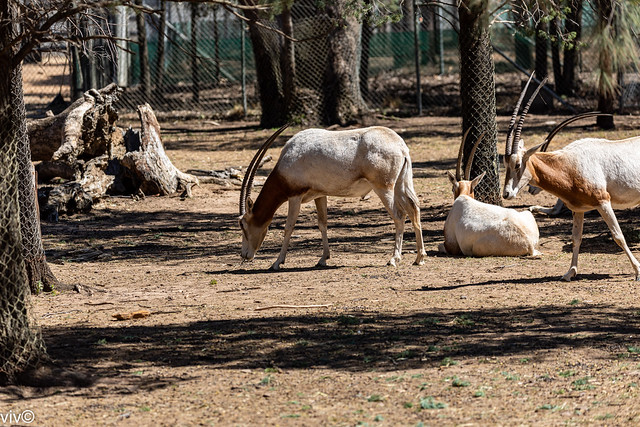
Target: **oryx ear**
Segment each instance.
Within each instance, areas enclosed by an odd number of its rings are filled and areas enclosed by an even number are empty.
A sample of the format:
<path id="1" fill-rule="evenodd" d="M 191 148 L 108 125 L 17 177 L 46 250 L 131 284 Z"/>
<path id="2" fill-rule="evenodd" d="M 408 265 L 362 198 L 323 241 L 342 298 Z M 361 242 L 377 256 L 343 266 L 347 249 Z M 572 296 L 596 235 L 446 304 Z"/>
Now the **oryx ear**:
<path id="1" fill-rule="evenodd" d="M 254 204 L 254 203 L 250 197 L 247 197 L 246 202 L 247 213 L 248 212 L 252 212 L 252 211 Z"/>
<path id="2" fill-rule="evenodd" d="M 471 186 L 472 192 L 475 188 L 484 177 L 486 173 L 486 171 L 484 172 L 475 178 L 471 181 Z"/>
<path id="3" fill-rule="evenodd" d="M 453 185 L 457 185 L 458 182 L 455 176 L 452 172 L 448 171 L 447 174 L 450 181 Z"/>
<path id="4" fill-rule="evenodd" d="M 522 163 L 525 164 L 529 157 L 539 150 L 545 143 L 544 142 L 531 148 L 527 150 L 524 154 L 522 158 Z"/>

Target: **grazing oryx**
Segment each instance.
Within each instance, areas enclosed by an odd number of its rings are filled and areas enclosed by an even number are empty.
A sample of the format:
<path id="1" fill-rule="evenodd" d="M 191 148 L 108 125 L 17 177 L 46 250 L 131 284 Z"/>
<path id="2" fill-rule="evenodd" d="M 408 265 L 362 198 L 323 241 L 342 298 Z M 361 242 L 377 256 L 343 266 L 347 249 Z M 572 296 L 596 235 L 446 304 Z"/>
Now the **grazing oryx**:
<path id="1" fill-rule="evenodd" d="M 290 238 L 302 203 L 315 201 L 318 217 L 318 225 L 322 235 L 323 253 L 317 265 L 324 266 L 330 256 L 327 233 L 327 196 L 350 197 L 362 197 L 372 190 L 378 195 L 394 221 L 396 230 L 394 252 L 388 264 L 395 266 L 401 258 L 402 241 L 405 218 L 409 216 L 416 236 L 417 254 L 415 264 L 422 265 L 426 256 L 421 229 L 419 202 L 413 186 L 412 166 L 408 148 L 402 138 L 392 130 L 384 127 L 373 127 L 351 130 L 333 131 L 310 129 L 297 133 L 283 147 L 278 161 L 254 203 L 249 196 L 257 166 L 271 144 L 287 126 L 284 126 L 270 137 L 259 150 L 248 168 L 240 193 L 240 225 L 243 235 L 241 255 L 244 260 L 252 260 L 262 243 L 275 212 L 284 202 L 288 201 L 288 214 L 281 253 L 270 269 L 278 270 L 284 262 Z"/>
<path id="2" fill-rule="evenodd" d="M 514 127 L 519 108 L 526 91 L 526 86 L 517 104 L 508 129 L 504 160 L 506 169 L 506 173 L 503 197 L 508 200 L 516 196 L 519 190 L 529 184 L 536 186 L 560 198 L 573 213 L 573 229 L 572 233 L 573 253 L 570 269 L 562 278 L 568 281 L 577 275 L 577 267 L 578 255 L 582 237 L 584 213 L 591 210 L 596 209 L 604 219 L 610 230 L 616 243 L 625 251 L 635 271 L 636 280 L 640 280 L 640 264 L 628 247 L 612 208 L 628 208 L 637 206 L 640 202 L 640 136 L 617 141 L 592 138 L 580 139 L 559 150 L 550 152 L 537 152 L 547 141 L 526 150 L 520 136 L 525 116 L 536 91 L 523 111 L 516 128 Z M 553 130 L 558 133 L 562 126 Z M 560 124 L 566 125 L 569 120 Z"/>
<path id="3" fill-rule="evenodd" d="M 473 180 L 469 180 L 471 167 L 475 151 L 484 134 L 475 143 L 470 154 L 464 174 L 464 178 L 461 177 L 461 166 L 464 144 L 470 128 L 463 138 L 459 152 L 456 167 L 456 176 L 448 172 L 449 179 L 453 186 L 454 202 L 445 223 L 444 229 L 445 243 L 439 245 L 439 251 L 453 255 L 478 256 L 509 256 L 540 255 L 536 248 L 539 238 L 539 231 L 535 220 L 531 212 L 527 211 L 519 212 L 515 210 L 480 202 L 474 199 L 474 189 L 484 176 L 484 172 Z"/>

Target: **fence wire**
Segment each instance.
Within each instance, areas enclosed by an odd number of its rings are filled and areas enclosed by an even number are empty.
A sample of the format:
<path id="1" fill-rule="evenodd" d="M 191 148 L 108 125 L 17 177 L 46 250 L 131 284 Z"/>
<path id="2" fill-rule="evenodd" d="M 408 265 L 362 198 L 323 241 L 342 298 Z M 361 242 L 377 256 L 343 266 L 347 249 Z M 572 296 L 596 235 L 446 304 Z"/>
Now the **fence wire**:
<path id="1" fill-rule="evenodd" d="M 34 366 L 45 356 L 44 344 L 39 329 L 30 317 L 29 310 L 30 292 L 27 279 L 20 228 L 18 193 L 18 170 L 20 166 L 19 144 L 25 141 L 26 125 L 24 109 L 20 102 L 8 102 L 9 100 L 22 101 L 22 85 L 20 68 L 11 72 L 11 84 L 0 89 L 5 96 L 0 97 L 0 195 L 0 271 L 0 384 L 14 382 L 17 375 Z M 3 78 L 3 85 L 9 80 Z"/>
<path id="2" fill-rule="evenodd" d="M 83 60 L 73 61 L 74 52 L 64 44 L 46 46 L 25 65 L 25 95 L 29 116 L 42 116 L 47 109 L 56 109 L 61 99 L 69 103 L 74 94 L 82 94 L 94 83 L 96 89 L 114 81 L 126 90 L 118 108 L 123 112 L 134 111 L 138 104 L 149 102 L 159 116 L 225 118 L 257 117 L 261 114 L 253 49 L 247 30 L 247 24 L 225 9 L 211 5 L 178 3 L 156 0 L 147 0 L 144 5 L 164 10 L 165 23 L 156 15 L 147 15 L 145 21 L 148 56 L 149 82 L 145 88 L 135 12 L 120 6 L 109 20 L 111 34 L 132 40 L 117 47 L 96 43 L 92 47 L 96 54 L 85 59 L 90 69 L 78 72 Z M 404 2 L 404 16 L 400 21 L 374 27 L 365 23 L 362 30 L 360 71 L 362 96 L 370 110 L 387 115 L 414 115 L 418 112 L 416 98 L 416 47 L 414 43 L 414 17 L 411 2 Z M 460 115 L 459 64 L 457 26 L 457 11 L 454 5 L 438 7 L 428 5 L 418 7 L 418 52 L 423 113 L 429 115 Z M 314 123 L 321 114 L 323 81 L 328 55 L 326 34 L 331 28 L 331 23 L 315 1 L 297 0 L 291 9 L 295 42 L 296 85 L 299 91 L 301 109 L 293 113 Z M 517 33 L 512 24 L 497 22 L 491 28 L 497 87 L 497 114 L 509 114 L 526 76 L 520 70 L 532 71 L 536 45 L 531 35 Z M 586 44 L 578 55 L 577 80 L 580 89 L 573 95 L 550 100 L 544 111 L 583 111 L 595 108 L 597 104 L 595 73 L 597 55 L 589 41 L 595 25 L 595 12 L 586 6 L 583 15 L 582 39 Z M 640 76 L 637 71 L 631 70 L 618 76 L 622 81 L 619 108 L 634 111 L 640 108 Z M 282 28 L 281 19 L 259 19 L 264 28 Z M 280 36 L 263 29 L 264 36 L 274 38 L 273 48 L 279 48 L 283 42 Z M 551 54 L 548 50 L 550 87 L 554 88 Z M 282 76 L 277 76 L 274 85 L 282 85 Z M 84 87 L 76 88 L 82 74 Z"/>

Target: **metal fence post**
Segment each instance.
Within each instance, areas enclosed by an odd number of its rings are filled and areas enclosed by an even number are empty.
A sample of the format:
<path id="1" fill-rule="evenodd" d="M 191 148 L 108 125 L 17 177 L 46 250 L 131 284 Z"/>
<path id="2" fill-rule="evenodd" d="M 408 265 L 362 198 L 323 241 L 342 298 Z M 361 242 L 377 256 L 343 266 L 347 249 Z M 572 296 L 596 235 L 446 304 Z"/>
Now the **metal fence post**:
<path id="1" fill-rule="evenodd" d="M 240 23 L 241 37 L 241 80 L 242 102 L 243 110 L 245 119 L 247 116 L 247 104 L 246 81 L 246 74 L 245 41 L 246 37 L 245 32 L 245 26 L 243 22 Z"/>
<path id="2" fill-rule="evenodd" d="M 414 49 L 415 59 L 416 81 L 416 98 L 418 111 L 418 115 L 422 115 L 422 98 L 421 87 L 420 64 L 420 46 L 419 39 L 420 17 L 420 13 L 419 4 L 417 0 L 413 0 L 414 16 Z"/>

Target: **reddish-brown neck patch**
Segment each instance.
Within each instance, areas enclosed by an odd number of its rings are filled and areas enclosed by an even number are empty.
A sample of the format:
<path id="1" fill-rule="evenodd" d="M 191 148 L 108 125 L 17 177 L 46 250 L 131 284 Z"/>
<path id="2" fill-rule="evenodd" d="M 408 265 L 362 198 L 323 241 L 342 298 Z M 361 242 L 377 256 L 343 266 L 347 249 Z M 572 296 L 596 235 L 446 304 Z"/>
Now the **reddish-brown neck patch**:
<path id="1" fill-rule="evenodd" d="M 602 202 L 610 199 L 609 195 L 604 188 L 598 188 L 586 180 L 574 164 L 567 162 L 563 156 L 555 153 L 534 153 L 527 163 L 527 168 L 532 176 L 531 183 L 560 198 L 570 208 L 577 211 L 598 207 Z"/>
<path id="2" fill-rule="evenodd" d="M 302 189 L 297 189 L 291 186 L 281 175 L 276 169 L 268 177 L 253 206 L 253 224 L 257 226 L 268 225 L 272 220 L 277 209 L 291 197 L 301 194 L 306 190 Z"/>

